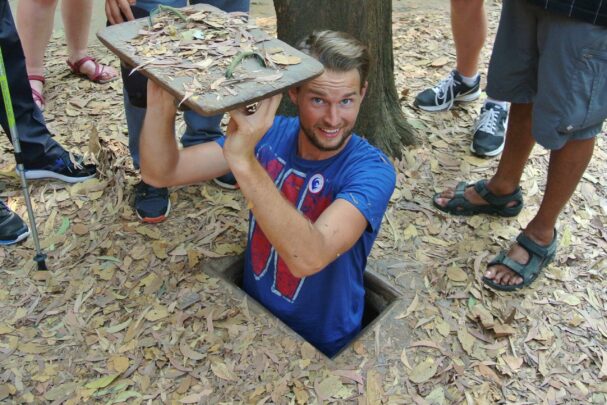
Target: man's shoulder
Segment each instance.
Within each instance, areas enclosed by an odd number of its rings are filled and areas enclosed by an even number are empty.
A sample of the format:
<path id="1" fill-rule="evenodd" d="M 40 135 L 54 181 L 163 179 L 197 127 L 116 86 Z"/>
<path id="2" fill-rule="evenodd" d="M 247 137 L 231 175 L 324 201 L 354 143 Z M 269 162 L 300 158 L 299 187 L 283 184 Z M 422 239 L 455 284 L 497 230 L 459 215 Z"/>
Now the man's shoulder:
<path id="1" fill-rule="evenodd" d="M 364 138 L 354 133 L 351 140 L 353 144 L 351 149 L 350 156 L 355 162 L 373 163 L 374 162 L 379 166 L 383 166 L 393 171 L 394 169 L 393 165 L 390 160 L 382 150 L 371 144 Z"/>

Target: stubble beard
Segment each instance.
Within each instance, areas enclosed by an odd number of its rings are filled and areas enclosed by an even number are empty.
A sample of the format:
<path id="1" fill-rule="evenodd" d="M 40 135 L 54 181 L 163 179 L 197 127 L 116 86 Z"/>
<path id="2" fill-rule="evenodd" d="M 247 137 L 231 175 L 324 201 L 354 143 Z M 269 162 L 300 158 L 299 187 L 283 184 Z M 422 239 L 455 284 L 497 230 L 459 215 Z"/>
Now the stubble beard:
<path id="1" fill-rule="evenodd" d="M 333 146 L 329 146 L 323 145 L 315 135 L 314 131 L 308 128 L 304 128 L 301 124 L 300 127 L 306 137 L 310 142 L 313 145 L 319 150 L 323 152 L 330 152 L 338 150 L 343 147 L 343 146 L 348 140 L 352 135 L 352 129 L 347 130 L 349 131 L 344 131 L 344 134 L 338 144 Z"/>

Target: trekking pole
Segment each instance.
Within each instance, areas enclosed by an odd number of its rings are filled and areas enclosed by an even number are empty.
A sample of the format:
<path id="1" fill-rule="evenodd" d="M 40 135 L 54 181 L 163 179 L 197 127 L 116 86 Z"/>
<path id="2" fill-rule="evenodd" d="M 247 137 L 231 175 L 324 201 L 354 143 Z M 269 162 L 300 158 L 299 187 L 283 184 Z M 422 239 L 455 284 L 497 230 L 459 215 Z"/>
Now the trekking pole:
<path id="1" fill-rule="evenodd" d="M 0 84 L 2 95 L 4 101 L 14 152 L 17 167 L 17 171 L 20 175 L 22 188 L 26 203 L 32 236 L 34 240 L 36 255 L 33 260 L 37 263 L 38 270 L 47 270 L 45 260 L 47 255 L 42 252 L 38 236 L 34 214 L 28 189 L 27 182 L 25 175 L 21 149 L 11 100 L 6 71 L 2 54 L 2 47 L 0 47 Z"/>

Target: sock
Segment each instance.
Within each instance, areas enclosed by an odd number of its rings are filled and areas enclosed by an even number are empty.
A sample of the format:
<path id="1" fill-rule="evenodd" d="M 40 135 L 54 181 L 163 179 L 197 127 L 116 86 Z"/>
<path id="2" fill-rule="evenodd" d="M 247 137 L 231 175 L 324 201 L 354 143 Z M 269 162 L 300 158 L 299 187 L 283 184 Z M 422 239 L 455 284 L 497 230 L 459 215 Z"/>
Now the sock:
<path id="1" fill-rule="evenodd" d="M 488 96 L 484 103 L 484 108 L 488 102 L 499 106 L 505 110 L 508 110 L 509 104 L 509 102 L 496 100 Z"/>
<path id="2" fill-rule="evenodd" d="M 468 77 L 469 76 L 464 76 L 460 74 L 462 81 L 466 86 L 470 87 L 474 86 L 479 76 L 479 75 L 478 71 L 475 75 Z"/>

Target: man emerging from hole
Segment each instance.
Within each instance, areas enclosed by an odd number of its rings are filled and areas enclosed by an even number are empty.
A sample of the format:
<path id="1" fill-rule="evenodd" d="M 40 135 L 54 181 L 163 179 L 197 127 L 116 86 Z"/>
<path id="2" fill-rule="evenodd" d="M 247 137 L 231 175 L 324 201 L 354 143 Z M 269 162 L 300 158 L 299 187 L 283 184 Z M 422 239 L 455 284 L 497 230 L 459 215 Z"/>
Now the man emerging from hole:
<path id="1" fill-rule="evenodd" d="M 320 61 L 326 67 L 323 75 L 287 92 L 298 110 L 298 117 L 275 116 L 281 97 L 277 95 L 259 102 L 256 112 L 251 114 L 244 109 L 232 111 L 225 138 L 179 150 L 174 137 L 175 100 L 152 81 L 148 81 L 148 108 L 141 136 L 141 171 L 144 181 L 156 187 L 190 184 L 208 180 L 232 171 L 252 211 L 245 259 L 244 282 L 245 291 L 328 356 L 333 357 L 361 328 L 364 305 L 363 271 L 395 184 L 395 173 L 392 165 L 383 153 L 352 132 L 367 89 L 369 55 L 365 46 L 345 33 L 325 31 L 314 33 L 301 42 L 299 49 Z"/>

